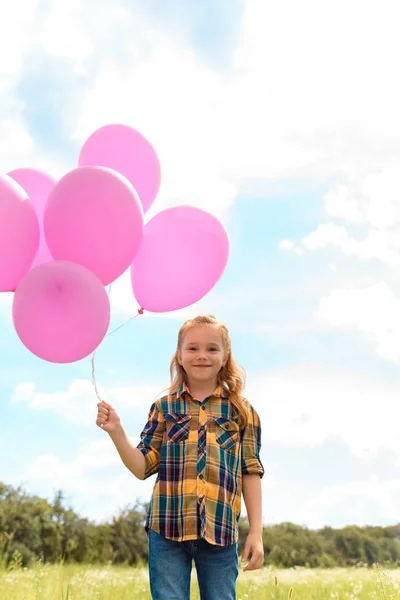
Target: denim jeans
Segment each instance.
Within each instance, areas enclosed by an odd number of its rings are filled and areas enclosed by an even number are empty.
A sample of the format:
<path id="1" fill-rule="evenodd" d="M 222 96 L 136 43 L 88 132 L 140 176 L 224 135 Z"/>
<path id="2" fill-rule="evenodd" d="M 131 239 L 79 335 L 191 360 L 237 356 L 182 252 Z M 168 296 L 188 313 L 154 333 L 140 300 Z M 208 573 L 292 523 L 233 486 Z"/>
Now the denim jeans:
<path id="1" fill-rule="evenodd" d="M 210 544 L 203 539 L 180 542 L 169 540 L 150 529 L 148 533 L 149 549 L 149 564 L 150 586 L 153 600 L 190 600 L 190 586 L 192 563 L 194 558 L 200 591 L 201 600 L 236 600 L 236 581 L 238 574 L 238 558 L 237 543 L 227 547 L 222 547 Z"/>

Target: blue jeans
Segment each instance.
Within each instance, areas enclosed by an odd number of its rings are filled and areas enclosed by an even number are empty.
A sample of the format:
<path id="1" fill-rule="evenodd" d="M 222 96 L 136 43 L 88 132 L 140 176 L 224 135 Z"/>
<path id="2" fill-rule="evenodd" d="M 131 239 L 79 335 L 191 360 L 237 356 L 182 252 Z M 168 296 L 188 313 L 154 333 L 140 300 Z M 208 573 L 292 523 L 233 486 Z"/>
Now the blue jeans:
<path id="1" fill-rule="evenodd" d="M 222 547 L 210 544 L 203 539 L 180 542 L 169 540 L 150 529 L 148 533 L 149 549 L 149 564 L 150 586 L 153 600 L 190 600 L 190 586 L 192 563 L 194 558 L 200 591 L 201 600 L 236 600 L 236 581 L 238 574 L 238 558 L 237 543 L 227 547 Z"/>

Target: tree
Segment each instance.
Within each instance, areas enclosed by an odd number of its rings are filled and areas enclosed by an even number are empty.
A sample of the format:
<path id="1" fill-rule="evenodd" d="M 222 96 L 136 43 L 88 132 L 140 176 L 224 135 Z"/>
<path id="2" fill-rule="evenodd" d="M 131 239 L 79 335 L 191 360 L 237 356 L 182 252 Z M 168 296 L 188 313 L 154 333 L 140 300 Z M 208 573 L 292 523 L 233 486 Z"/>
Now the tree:
<path id="1" fill-rule="evenodd" d="M 126 506 L 108 523 L 96 524 L 80 516 L 66 504 L 62 490 L 57 491 L 52 502 L 36 496 L 26 494 L 22 487 L 14 488 L 0 482 L 0 568 L 14 563 L 26 566 L 40 558 L 48 564 L 59 561 L 96 564 L 113 563 L 134 565 L 147 559 L 147 538 L 144 526 L 148 505 L 140 503 Z M 288 522 L 263 528 L 263 542 L 265 554 L 265 563 L 282 567 L 306 566 L 315 567 L 351 566 L 361 562 L 371 565 L 377 563 L 396 566 L 400 564 L 400 525 L 389 527 L 363 527 L 349 526 L 339 530 L 328 526 L 316 531 Z M 242 517 L 239 522 L 239 553 L 242 553 L 248 532 L 248 521 Z"/>

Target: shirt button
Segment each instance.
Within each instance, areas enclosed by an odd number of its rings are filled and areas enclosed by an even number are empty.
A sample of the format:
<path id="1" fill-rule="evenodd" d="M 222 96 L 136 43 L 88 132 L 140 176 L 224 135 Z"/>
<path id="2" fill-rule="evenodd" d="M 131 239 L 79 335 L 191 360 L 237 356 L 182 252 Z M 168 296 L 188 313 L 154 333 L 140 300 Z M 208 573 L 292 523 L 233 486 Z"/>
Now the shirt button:
<path id="1" fill-rule="evenodd" d="M 230 429 L 230 425 L 228 424 L 226 424 L 225 427 L 226 430 L 229 430 Z"/>
<path id="2" fill-rule="evenodd" d="M 203 408 L 201 409 L 205 411 L 206 409 L 206 407 L 204 405 L 200 408 Z"/>
<path id="3" fill-rule="evenodd" d="M 199 477 L 201 480 L 204 478 L 203 474 L 200 474 Z"/>

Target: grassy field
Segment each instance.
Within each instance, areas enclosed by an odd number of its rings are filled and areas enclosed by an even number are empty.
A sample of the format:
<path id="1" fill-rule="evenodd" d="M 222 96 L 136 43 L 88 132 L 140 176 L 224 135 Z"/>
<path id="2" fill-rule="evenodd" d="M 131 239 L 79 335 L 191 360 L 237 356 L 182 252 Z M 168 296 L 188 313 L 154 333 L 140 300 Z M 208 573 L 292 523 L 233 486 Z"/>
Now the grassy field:
<path id="1" fill-rule="evenodd" d="M 17 564 L 6 570 L 0 570 L 0 600 L 151 600 L 146 568 L 70 566 L 44 566 L 39 563 L 32 569 L 23 569 Z M 314 570 L 301 568 L 282 570 L 267 568 L 251 573 L 239 573 L 237 600 L 330 600 L 334 599 L 361 600 L 379 599 L 386 600 L 394 600 L 400 598 L 400 570 L 384 571 L 377 566 L 372 569 L 361 568 L 351 569 Z M 194 571 L 191 600 L 200 600 Z"/>

